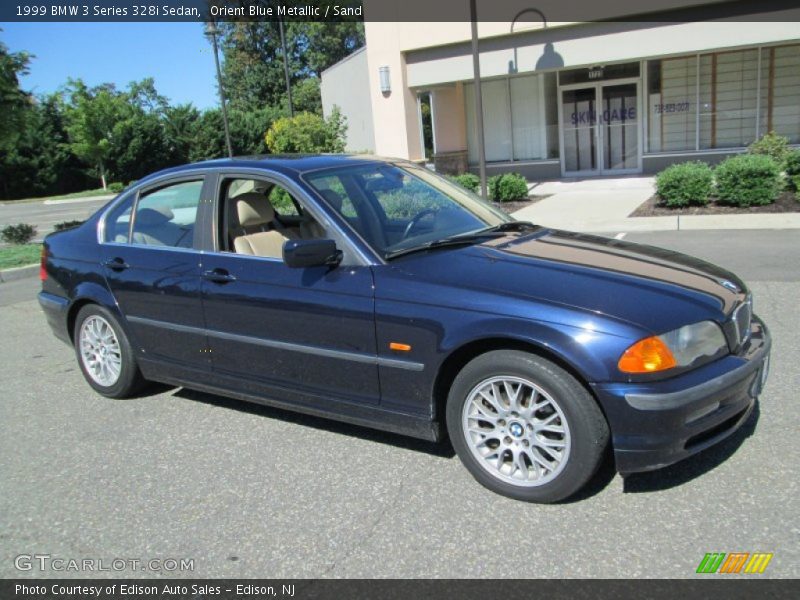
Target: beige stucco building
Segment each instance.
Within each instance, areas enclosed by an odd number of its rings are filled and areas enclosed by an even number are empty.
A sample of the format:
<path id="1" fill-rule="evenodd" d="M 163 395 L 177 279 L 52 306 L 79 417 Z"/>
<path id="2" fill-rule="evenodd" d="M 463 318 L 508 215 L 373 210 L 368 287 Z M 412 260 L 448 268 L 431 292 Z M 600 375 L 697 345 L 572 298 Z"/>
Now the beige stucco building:
<path id="1" fill-rule="evenodd" d="M 800 144 L 800 29 L 796 13 L 756 15 L 753 21 L 657 22 L 577 22 L 544 24 L 535 13 L 513 24 L 509 21 L 479 22 L 480 52 L 486 157 L 490 173 L 512 170 L 533 178 L 655 172 L 672 162 L 696 158 L 714 162 L 739 151 L 766 132 L 773 130 Z M 338 104 L 351 125 L 349 149 L 417 160 L 424 158 L 419 98 L 430 93 L 434 161 L 446 168 L 465 163 L 472 169 L 478 162 L 470 23 L 369 22 L 370 0 L 365 0 L 366 48 L 358 58 L 358 69 L 350 58 L 332 67 L 321 76 L 324 111 Z M 363 143 L 361 120 L 371 119 L 372 146 Z M 486 14 L 497 1 L 478 0 L 478 14 Z"/>

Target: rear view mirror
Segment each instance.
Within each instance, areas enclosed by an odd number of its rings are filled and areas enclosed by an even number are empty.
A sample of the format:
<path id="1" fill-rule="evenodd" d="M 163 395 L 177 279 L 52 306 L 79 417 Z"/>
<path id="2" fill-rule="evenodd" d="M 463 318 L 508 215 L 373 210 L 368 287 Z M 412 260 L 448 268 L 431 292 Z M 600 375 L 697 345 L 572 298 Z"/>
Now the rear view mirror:
<path id="1" fill-rule="evenodd" d="M 286 265 L 292 268 L 303 268 L 315 266 L 336 266 L 342 261 L 342 252 L 336 248 L 335 241 L 328 239 L 315 239 L 311 240 L 287 240 L 283 246 L 283 260 Z"/>

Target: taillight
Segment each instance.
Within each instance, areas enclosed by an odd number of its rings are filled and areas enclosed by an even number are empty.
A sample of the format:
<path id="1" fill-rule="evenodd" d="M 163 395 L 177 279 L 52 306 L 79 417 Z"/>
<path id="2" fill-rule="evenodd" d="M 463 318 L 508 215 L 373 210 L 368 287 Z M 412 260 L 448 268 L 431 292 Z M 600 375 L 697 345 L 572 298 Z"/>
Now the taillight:
<path id="1" fill-rule="evenodd" d="M 47 260 L 47 249 L 43 244 L 40 257 L 40 268 L 39 275 L 40 281 L 44 282 L 47 278 L 46 262 Z"/>

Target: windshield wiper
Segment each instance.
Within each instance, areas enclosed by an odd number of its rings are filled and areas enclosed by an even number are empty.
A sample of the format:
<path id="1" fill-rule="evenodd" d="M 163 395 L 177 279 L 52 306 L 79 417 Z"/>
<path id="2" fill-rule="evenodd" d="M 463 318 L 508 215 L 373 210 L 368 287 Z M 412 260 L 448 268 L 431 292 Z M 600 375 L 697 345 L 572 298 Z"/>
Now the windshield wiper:
<path id="1" fill-rule="evenodd" d="M 385 254 L 385 259 L 390 260 L 397 257 L 408 254 L 433 249 L 463 245 L 470 245 L 484 240 L 487 236 L 491 236 L 496 231 L 490 230 L 483 230 L 479 232 L 458 235 L 428 242 L 420 245 L 389 252 Z"/>
<path id="2" fill-rule="evenodd" d="M 482 232 L 497 232 L 520 231 L 527 231 L 537 229 L 540 227 L 528 221 L 508 221 L 495 226 L 493 226 L 480 231 Z"/>

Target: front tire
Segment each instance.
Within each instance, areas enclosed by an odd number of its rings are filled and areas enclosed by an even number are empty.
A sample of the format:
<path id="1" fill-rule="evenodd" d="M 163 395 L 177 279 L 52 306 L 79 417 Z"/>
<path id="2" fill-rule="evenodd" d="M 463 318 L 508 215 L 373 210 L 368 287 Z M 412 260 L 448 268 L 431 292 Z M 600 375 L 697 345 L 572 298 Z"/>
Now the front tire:
<path id="1" fill-rule="evenodd" d="M 90 304 L 81 308 L 76 316 L 74 334 L 74 346 L 79 365 L 86 380 L 92 388 L 102 395 L 111 398 L 127 398 L 141 388 L 144 382 L 135 360 L 132 348 L 119 322 L 111 312 L 98 305 Z"/>
<path id="2" fill-rule="evenodd" d="M 527 502 L 550 503 L 566 499 L 583 487 L 593 476 L 600 464 L 609 439 L 608 425 L 594 398 L 571 374 L 552 362 L 533 354 L 519 351 L 502 350 L 489 352 L 474 359 L 464 367 L 454 380 L 447 400 L 446 417 L 449 436 L 462 462 L 479 483 L 499 494 Z"/>

